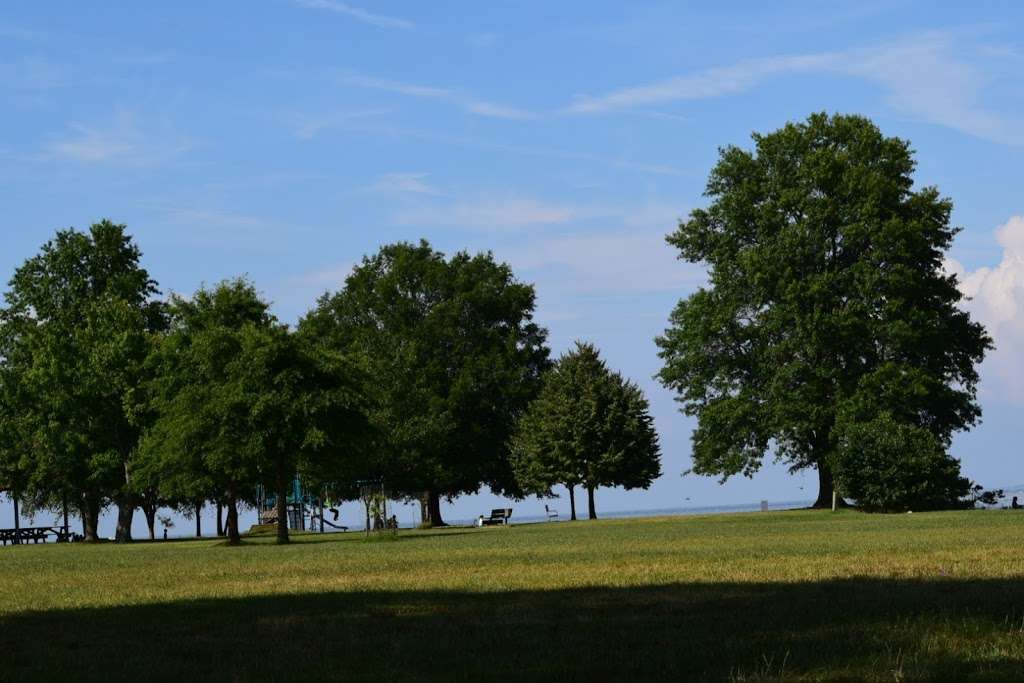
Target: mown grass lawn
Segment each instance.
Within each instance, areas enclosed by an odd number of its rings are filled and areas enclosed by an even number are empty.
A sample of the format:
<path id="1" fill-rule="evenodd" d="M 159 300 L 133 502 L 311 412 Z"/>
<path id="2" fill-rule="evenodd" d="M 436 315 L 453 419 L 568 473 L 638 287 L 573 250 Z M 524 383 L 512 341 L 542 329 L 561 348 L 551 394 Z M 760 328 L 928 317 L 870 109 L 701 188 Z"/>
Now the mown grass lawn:
<path id="1" fill-rule="evenodd" d="M 361 534 L 303 535 L 284 548 L 257 538 L 236 549 L 209 540 L 90 546 L 30 546 L 0 548 L 0 680 L 362 680 L 479 679 L 946 680 L 1008 680 L 1024 678 L 1024 516 L 1006 510 L 884 516 L 845 512 L 789 512 L 525 525 L 501 528 L 403 532 L 391 542 L 365 542 Z"/>

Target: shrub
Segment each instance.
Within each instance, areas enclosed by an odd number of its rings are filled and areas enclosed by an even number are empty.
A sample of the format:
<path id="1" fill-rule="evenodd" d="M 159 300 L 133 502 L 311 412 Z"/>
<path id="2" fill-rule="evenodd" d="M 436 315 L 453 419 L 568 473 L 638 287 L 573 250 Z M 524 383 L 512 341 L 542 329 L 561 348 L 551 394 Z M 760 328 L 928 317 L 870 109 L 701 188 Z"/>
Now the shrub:
<path id="1" fill-rule="evenodd" d="M 841 430 L 838 451 L 832 463 L 841 495 L 854 499 L 862 509 L 887 512 L 960 508 L 973 505 L 964 500 L 970 492 L 970 482 L 960 474 L 959 461 L 947 454 L 941 442 L 929 431 L 922 427 L 897 421 L 887 413 L 873 420 L 848 425 Z"/>

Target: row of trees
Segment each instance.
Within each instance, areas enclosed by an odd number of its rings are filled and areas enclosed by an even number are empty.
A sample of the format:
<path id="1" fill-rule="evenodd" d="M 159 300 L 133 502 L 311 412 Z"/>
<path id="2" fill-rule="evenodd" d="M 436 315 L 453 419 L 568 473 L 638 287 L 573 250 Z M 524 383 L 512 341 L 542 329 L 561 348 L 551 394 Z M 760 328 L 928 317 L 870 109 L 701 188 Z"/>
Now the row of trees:
<path id="1" fill-rule="evenodd" d="M 309 487 L 341 500 L 357 497 L 357 481 L 384 480 L 395 495 L 422 501 L 425 522 L 442 525 L 440 501 L 488 487 L 506 496 L 551 495 L 554 484 L 585 485 L 594 517 L 593 490 L 598 486 L 646 487 L 659 475 L 659 453 L 646 402 L 636 386 L 607 370 L 593 347 L 584 345 L 552 364 L 544 330 L 533 322 L 535 292 L 489 254 L 458 253 L 449 260 L 426 243 L 389 245 L 362 261 L 337 293 L 324 295 L 294 330 L 278 322 L 251 283 L 241 278 L 162 301 L 125 227 L 104 221 L 83 232 L 63 230 L 14 273 L 0 317 L 0 481 L 31 509 L 73 509 L 81 516 L 85 538 L 95 540 L 100 511 L 110 504 L 118 507 L 117 540 L 130 540 L 134 511 L 142 508 L 153 537 L 157 508 L 169 507 L 196 514 L 206 500 L 227 509 L 226 533 L 231 543 L 239 543 L 238 506 L 251 503 L 259 484 L 276 492 L 279 541 L 289 539 L 284 508 L 288 483 L 298 473 Z"/>
<path id="2" fill-rule="evenodd" d="M 32 507 L 79 510 L 90 539 L 103 505 L 118 506 L 118 538 L 129 539 L 133 511 L 141 506 L 151 524 L 158 506 L 193 506 L 207 499 L 227 506 L 229 535 L 237 542 L 237 508 L 261 483 L 279 492 L 295 472 L 338 499 L 353 497 L 352 482 L 383 478 L 398 495 L 421 500 L 424 519 L 442 525 L 440 501 L 487 487 L 506 496 L 551 495 L 555 486 L 567 486 L 575 517 L 575 486 L 585 487 L 594 517 L 593 490 L 599 486 L 647 487 L 660 471 L 656 436 L 640 389 L 606 368 L 594 348 L 584 344 L 552 363 L 543 330 L 533 320 L 534 290 L 488 254 L 441 255 L 426 243 L 389 245 L 362 261 L 338 292 L 324 295 L 293 331 L 278 322 L 250 283 L 240 280 L 163 302 L 123 227 L 103 221 L 86 232 L 62 231 L 14 274 L 0 317 L 0 480 Z M 668 238 L 684 259 L 708 267 L 708 283 L 679 303 L 658 343 L 663 364 L 659 377 L 698 422 L 693 437 L 693 471 L 714 476 L 752 475 L 770 452 L 794 470 L 816 468 L 820 484 L 816 506 L 830 506 L 836 489 L 866 508 L 886 510 L 956 506 L 969 499 L 970 484 L 948 452 L 953 435 L 978 423 L 977 366 L 993 343 L 960 307 L 959 283 L 941 265 L 958 229 L 950 226 L 951 203 L 931 187 L 914 188 L 914 158 L 906 141 L 885 137 L 867 118 L 819 114 L 766 135 L 754 135 L 755 150 L 725 147 L 707 185 L 710 206 L 696 210 Z M 279 536 L 286 541 L 285 515 L 279 514 Z"/>

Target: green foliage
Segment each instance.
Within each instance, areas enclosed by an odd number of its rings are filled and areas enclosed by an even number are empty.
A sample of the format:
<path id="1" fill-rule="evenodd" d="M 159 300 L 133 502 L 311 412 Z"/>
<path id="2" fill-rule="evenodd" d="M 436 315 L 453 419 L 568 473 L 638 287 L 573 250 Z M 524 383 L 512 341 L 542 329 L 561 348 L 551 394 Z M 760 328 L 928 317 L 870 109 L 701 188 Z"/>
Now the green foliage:
<path id="1" fill-rule="evenodd" d="M 16 270 L 5 296 L 7 306 L 0 311 L 0 423 L 0 468 L 22 484 L 37 504 L 55 506 L 67 499 L 82 512 L 90 540 L 95 534 L 95 520 L 105 502 L 115 498 L 129 514 L 134 507 L 130 480 L 140 427 L 136 417 L 151 336 L 164 326 L 162 305 L 152 299 L 157 287 L 139 263 L 141 254 L 123 227 L 104 220 L 85 232 L 63 230 Z"/>
<path id="2" fill-rule="evenodd" d="M 819 505 L 830 499 L 828 464 L 836 457 L 839 422 L 869 422 L 885 411 L 902 423 L 927 429 L 938 443 L 947 446 L 954 432 L 974 426 L 981 412 L 976 402 L 977 366 L 992 343 L 983 328 L 958 307 L 961 297 L 955 276 L 943 274 L 942 259 L 958 230 L 949 225 L 952 204 L 931 187 L 913 189 L 914 162 L 908 142 L 886 137 L 865 117 L 816 115 L 766 135 L 754 134 L 755 151 L 725 147 L 707 183 L 708 208 L 694 210 L 668 239 L 686 261 L 708 265 L 708 284 L 677 305 L 664 336 L 659 338 L 662 383 L 676 391 L 684 413 L 698 418 L 693 437 L 693 470 L 699 474 L 752 475 L 770 447 L 795 470 L 816 465 L 823 477 Z"/>
<path id="3" fill-rule="evenodd" d="M 966 506 L 964 499 L 971 492 L 970 482 L 960 475 L 959 463 L 947 454 L 941 442 L 927 429 L 900 421 L 888 414 L 883 414 L 869 422 L 855 423 L 843 427 L 836 452 L 832 463 L 839 488 L 843 495 L 854 499 L 859 507 L 867 510 L 891 512 L 948 509 Z"/>
<path id="4" fill-rule="evenodd" d="M 533 322 L 534 292 L 531 286 L 516 281 L 509 266 L 495 262 L 490 254 L 457 253 L 449 259 L 423 242 L 417 245 L 402 243 L 383 246 L 377 254 L 365 258 L 347 279 L 343 290 L 321 298 L 316 308 L 300 323 L 300 333 L 322 348 L 360 355 L 371 380 L 369 390 L 373 400 L 372 420 L 381 436 L 376 460 L 362 478 L 384 478 L 395 493 L 409 495 L 429 491 L 434 498 L 478 491 L 483 483 L 497 491 L 516 492 L 507 457 L 507 443 L 515 420 L 538 391 L 540 374 L 547 364 L 546 333 Z"/>
<path id="5" fill-rule="evenodd" d="M 149 360 L 153 370 L 150 410 L 157 416 L 142 442 L 143 468 L 148 479 L 158 484 L 164 497 L 184 503 L 209 499 L 234 487 L 237 497 L 260 482 L 258 466 L 239 448 L 249 436 L 248 409 L 237 385 L 237 374 L 244 369 L 241 360 L 244 336 L 252 330 L 268 330 L 275 322 L 251 284 L 243 280 L 222 282 L 212 290 L 200 289 L 191 300 L 173 296 L 170 306 L 171 329 L 160 341 Z"/>
<path id="6" fill-rule="evenodd" d="M 602 486 L 621 486 L 627 489 L 648 487 L 660 474 L 660 449 L 646 400 L 638 386 L 608 369 L 593 345 L 577 342 L 575 349 L 563 355 L 545 375 L 540 394 L 521 418 L 512 441 L 512 463 L 520 487 L 525 491 L 539 495 L 551 495 L 551 487 L 560 484 L 571 487 L 581 484 L 589 490 Z"/>
<path id="7" fill-rule="evenodd" d="M 361 391 L 366 382 L 354 366 L 338 353 L 315 348 L 276 322 L 251 284 L 244 280 L 223 282 L 211 291 L 200 290 L 191 301 L 177 299 L 172 303 L 173 326 L 151 361 L 158 369 L 153 389 L 153 410 L 158 417 L 143 443 L 148 472 L 155 472 L 165 497 L 185 501 L 227 497 L 230 519 L 232 506 L 260 483 L 272 485 L 283 502 L 286 487 L 298 470 L 316 482 L 354 469 L 346 464 L 359 456 L 368 432 L 366 405 Z M 279 533 L 287 541 L 286 519 L 280 514 Z"/>

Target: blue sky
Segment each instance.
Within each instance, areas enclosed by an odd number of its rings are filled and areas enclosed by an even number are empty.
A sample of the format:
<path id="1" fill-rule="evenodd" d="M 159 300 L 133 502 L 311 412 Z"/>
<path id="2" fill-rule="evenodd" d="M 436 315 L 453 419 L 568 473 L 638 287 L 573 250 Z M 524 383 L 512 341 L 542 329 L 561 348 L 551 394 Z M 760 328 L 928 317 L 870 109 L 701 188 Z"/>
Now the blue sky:
<path id="1" fill-rule="evenodd" d="M 384 242 L 425 237 L 443 251 L 491 249 L 538 289 L 538 320 L 548 327 L 556 354 L 580 337 L 600 345 L 610 364 L 640 382 L 648 392 L 663 444 L 665 475 L 647 492 L 600 491 L 599 509 L 614 510 L 803 499 L 813 495 L 816 481 L 768 464 L 753 480 L 688 478 L 690 421 L 677 413 L 671 395 L 650 378 L 659 369 L 653 337 L 664 328 L 670 308 L 704 279 L 700 267 L 678 262 L 663 238 L 702 198 L 703 185 L 721 144 L 748 145 L 751 131 L 768 131 L 821 110 L 867 114 L 888 134 L 909 138 L 917 152 L 919 184 L 935 184 L 956 202 L 955 223 L 964 226 L 948 265 L 962 274 L 970 308 L 990 329 L 1000 348 L 983 367 L 984 424 L 953 444 L 968 476 L 990 486 L 1024 482 L 1020 454 L 1024 369 L 1024 198 L 1019 181 L 1024 149 L 1024 10 L 1015 2 L 716 3 L 711 10 L 672 3 L 495 3 L 252 0 L 210 3 L 5 3 L 0 15 L 0 270 L 4 280 L 58 228 L 86 225 L 105 216 L 128 224 L 144 252 L 145 264 L 165 292 L 191 293 L 198 285 L 241 274 L 252 276 L 283 321 L 295 322 L 322 291 L 339 287 L 352 264 Z M 499 502 L 488 496 L 459 499 L 448 516 L 469 518 Z M 538 513 L 541 502 L 519 503 L 524 514 Z"/>

